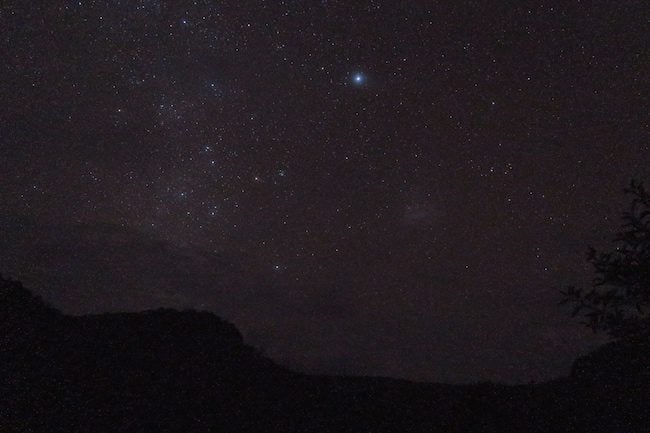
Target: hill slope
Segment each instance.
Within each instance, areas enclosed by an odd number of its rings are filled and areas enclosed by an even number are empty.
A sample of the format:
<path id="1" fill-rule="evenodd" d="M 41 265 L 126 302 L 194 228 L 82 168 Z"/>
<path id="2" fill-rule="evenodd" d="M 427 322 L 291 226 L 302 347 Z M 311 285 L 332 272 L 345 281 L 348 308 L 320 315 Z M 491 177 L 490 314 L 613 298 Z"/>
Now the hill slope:
<path id="1" fill-rule="evenodd" d="M 246 344 L 235 327 L 207 312 L 165 310 L 80 316 L 66 316 L 48 306 L 16 282 L 0 278 L 0 431 L 5 432 L 370 432 L 457 432 L 648 431 L 647 404 L 650 387 L 643 368 L 624 380 L 596 377 L 588 371 L 607 371 L 608 350 L 618 354 L 622 350 L 614 345 L 576 363 L 576 377 L 543 384 L 526 386 L 421 384 L 382 378 L 312 376 L 295 373 L 277 365 Z M 636 363 L 648 361 L 647 352 L 636 350 Z"/>

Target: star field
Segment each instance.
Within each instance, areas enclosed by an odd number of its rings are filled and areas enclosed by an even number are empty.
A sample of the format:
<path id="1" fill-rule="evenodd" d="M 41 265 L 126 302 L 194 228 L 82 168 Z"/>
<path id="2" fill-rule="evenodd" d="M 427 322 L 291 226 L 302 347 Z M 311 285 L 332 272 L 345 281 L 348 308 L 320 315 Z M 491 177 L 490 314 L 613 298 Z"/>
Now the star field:
<path id="1" fill-rule="evenodd" d="M 544 3 L 405 2 L 273 1 L 61 1 L 43 3 L 4 2 L 0 12 L 1 76 L 0 192 L 6 237 L 25 249 L 17 255 L 3 246 L 4 273 L 47 286 L 48 277 L 62 279 L 43 295 L 64 310 L 76 312 L 150 308 L 165 304 L 209 309 L 235 322 L 251 342 L 282 362 L 305 370 L 386 375 L 434 381 L 524 381 L 558 376 L 595 341 L 569 321 L 556 305 L 558 286 L 590 277 L 583 261 L 586 247 L 609 241 L 625 201 L 621 190 L 631 179 L 648 177 L 648 80 L 646 2 Z M 72 239 L 88 251 L 74 260 L 58 257 Z"/>

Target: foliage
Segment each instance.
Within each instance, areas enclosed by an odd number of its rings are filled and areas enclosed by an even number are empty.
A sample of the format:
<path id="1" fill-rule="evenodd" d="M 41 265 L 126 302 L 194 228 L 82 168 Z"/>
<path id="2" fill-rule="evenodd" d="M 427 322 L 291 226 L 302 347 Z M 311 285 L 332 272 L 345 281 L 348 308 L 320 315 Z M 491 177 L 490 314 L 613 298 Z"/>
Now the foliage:
<path id="1" fill-rule="evenodd" d="M 569 303 L 573 305 L 572 316 L 581 316 L 585 319 L 581 322 L 595 331 L 605 332 L 615 338 L 632 337 L 648 333 L 650 298 L 650 195 L 641 182 L 633 181 L 624 191 L 633 197 L 629 210 L 623 213 L 623 225 L 614 239 L 616 246 L 614 250 L 609 252 L 598 252 L 593 247 L 589 249 L 587 259 L 593 265 L 596 275 L 590 288 L 582 289 L 571 286 L 562 291 L 563 298 L 561 304 Z"/>

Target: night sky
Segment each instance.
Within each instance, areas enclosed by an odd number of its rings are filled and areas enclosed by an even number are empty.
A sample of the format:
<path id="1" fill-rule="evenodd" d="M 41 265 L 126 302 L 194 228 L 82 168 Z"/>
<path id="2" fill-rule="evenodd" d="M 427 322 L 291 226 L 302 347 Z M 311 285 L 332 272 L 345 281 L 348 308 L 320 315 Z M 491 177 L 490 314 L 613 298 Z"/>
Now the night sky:
<path id="1" fill-rule="evenodd" d="M 310 372 L 374 375 L 447 382 L 543 380 L 567 373 L 573 359 L 599 343 L 556 305 L 563 285 L 587 281 L 593 275 L 585 259 L 587 246 L 608 247 L 629 199 L 621 192 L 632 178 L 647 179 L 650 165 L 648 98 L 650 8 L 647 1 L 543 2 L 369 1 L 135 1 L 6 1 L 0 6 L 0 273 L 18 279 L 65 312 L 133 311 L 164 306 L 207 309 L 234 323 L 251 343 L 282 364 Z"/>

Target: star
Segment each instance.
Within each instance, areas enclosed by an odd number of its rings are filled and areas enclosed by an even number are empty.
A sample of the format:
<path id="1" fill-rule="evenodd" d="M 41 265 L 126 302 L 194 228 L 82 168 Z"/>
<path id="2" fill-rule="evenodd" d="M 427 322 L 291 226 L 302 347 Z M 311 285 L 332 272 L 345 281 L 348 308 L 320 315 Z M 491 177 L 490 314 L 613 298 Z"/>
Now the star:
<path id="1" fill-rule="evenodd" d="M 361 85 L 365 83 L 366 79 L 365 75 L 363 73 L 359 72 L 352 74 L 352 80 L 353 84 L 357 85 Z"/>

